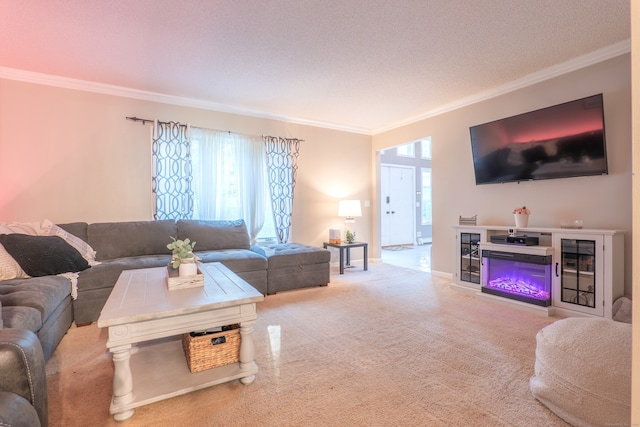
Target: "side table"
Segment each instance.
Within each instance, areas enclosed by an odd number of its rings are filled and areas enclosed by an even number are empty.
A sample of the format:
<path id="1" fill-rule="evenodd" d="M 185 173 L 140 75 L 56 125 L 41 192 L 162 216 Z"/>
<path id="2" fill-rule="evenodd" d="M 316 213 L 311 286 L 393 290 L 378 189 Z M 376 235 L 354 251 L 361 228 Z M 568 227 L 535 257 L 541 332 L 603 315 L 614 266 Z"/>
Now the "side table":
<path id="1" fill-rule="evenodd" d="M 363 242 L 343 243 L 333 243 L 323 242 L 323 248 L 332 247 L 339 249 L 339 256 L 340 274 L 344 274 L 344 269 L 350 267 L 350 249 L 357 247 L 363 247 L 364 263 L 364 271 L 368 271 L 368 244 Z M 345 251 L 346 253 L 346 266 L 345 263 Z"/>

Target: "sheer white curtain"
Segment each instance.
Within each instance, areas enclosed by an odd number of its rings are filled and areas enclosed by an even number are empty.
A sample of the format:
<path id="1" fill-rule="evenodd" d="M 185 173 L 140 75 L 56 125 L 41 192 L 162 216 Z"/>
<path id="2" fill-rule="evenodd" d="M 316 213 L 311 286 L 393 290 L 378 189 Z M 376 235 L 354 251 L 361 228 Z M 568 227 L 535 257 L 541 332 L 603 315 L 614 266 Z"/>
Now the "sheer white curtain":
<path id="1" fill-rule="evenodd" d="M 267 185 L 266 164 L 266 155 L 261 138 L 213 130 L 191 127 L 195 203 L 194 219 L 232 220 L 241 218 L 245 220 L 252 242 L 255 243 L 258 234 L 264 225 L 266 205 L 267 201 L 265 191 Z"/>

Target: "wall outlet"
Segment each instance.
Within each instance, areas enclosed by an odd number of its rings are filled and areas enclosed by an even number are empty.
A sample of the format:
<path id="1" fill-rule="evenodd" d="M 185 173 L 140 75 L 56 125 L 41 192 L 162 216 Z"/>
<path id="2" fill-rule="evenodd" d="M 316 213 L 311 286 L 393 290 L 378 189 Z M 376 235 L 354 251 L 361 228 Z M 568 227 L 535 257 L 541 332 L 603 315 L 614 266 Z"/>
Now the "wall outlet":
<path id="1" fill-rule="evenodd" d="M 417 234 L 417 237 L 421 237 L 422 235 L 421 231 L 419 231 L 415 234 Z"/>

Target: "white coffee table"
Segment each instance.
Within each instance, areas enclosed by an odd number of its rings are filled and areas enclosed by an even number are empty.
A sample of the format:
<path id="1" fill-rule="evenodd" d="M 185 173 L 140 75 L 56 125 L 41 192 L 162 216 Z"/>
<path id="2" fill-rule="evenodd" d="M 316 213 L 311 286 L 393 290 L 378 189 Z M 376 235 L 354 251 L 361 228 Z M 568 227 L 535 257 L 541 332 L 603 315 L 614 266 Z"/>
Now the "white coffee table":
<path id="1" fill-rule="evenodd" d="M 250 384 L 255 378 L 258 368 L 254 360 L 253 327 L 257 318 L 256 303 L 264 300 L 262 294 L 220 263 L 210 263 L 199 266 L 205 277 L 204 287 L 168 291 L 165 267 L 132 270 L 124 271 L 119 278 L 98 319 L 98 327 L 109 329 L 107 347 L 112 354 L 114 366 L 113 393 L 110 411 L 116 421 L 123 421 L 133 416 L 134 408 L 228 381 L 238 379 L 244 384 Z M 240 323 L 240 362 L 195 373 L 189 371 L 181 341 L 182 334 L 236 323 Z"/>

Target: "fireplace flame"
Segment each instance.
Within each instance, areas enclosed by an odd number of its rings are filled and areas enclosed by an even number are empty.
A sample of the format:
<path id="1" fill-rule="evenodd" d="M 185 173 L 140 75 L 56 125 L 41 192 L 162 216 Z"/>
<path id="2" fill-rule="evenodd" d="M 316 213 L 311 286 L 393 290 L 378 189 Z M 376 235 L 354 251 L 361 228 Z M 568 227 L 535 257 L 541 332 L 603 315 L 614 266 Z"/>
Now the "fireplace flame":
<path id="1" fill-rule="evenodd" d="M 519 279 L 515 279 L 511 277 L 502 277 L 491 280 L 486 287 L 509 293 L 521 295 L 541 300 L 546 300 L 550 298 L 550 293 L 540 289 L 534 285 Z"/>

